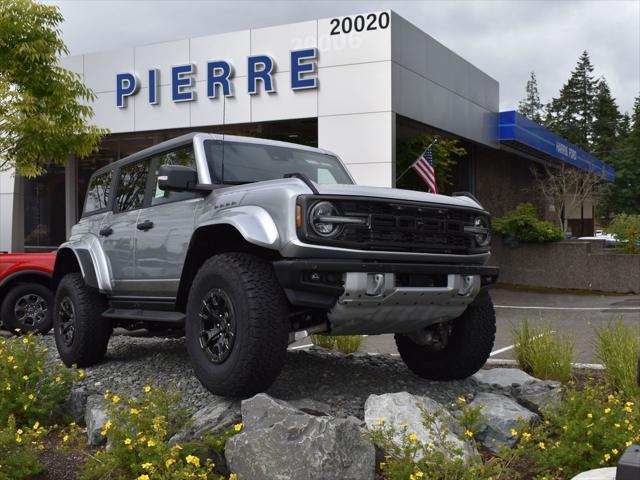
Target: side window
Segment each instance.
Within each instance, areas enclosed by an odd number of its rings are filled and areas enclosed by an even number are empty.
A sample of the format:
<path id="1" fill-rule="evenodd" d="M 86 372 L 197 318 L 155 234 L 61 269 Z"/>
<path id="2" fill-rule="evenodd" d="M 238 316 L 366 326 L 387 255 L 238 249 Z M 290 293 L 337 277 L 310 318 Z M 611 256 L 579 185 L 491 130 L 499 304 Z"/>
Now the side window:
<path id="1" fill-rule="evenodd" d="M 143 207 L 150 160 L 146 159 L 141 161 L 123 166 L 120 170 L 116 200 L 116 212 L 122 212 L 137 209 Z"/>
<path id="2" fill-rule="evenodd" d="M 107 208 L 110 193 L 113 171 L 109 170 L 93 177 L 88 188 L 84 208 L 84 214 L 88 214 Z"/>
<path id="3" fill-rule="evenodd" d="M 152 189 L 152 193 L 151 206 L 165 203 L 193 198 L 198 195 L 193 192 L 173 192 L 161 190 L 158 186 L 158 171 L 161 166 L 166 165 L 177 165 L 195 168 L 194 154 L 192 145 L 187 146 L 171 152 L 164 153 L 158 156 L 155 163 L 154 182 Z"/>

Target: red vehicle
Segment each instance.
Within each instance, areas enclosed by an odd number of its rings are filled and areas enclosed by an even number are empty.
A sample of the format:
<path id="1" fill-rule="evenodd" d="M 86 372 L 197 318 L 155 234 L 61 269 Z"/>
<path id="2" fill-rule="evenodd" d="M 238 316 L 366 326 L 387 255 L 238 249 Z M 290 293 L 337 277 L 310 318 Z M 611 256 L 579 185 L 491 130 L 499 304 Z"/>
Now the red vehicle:
<path id="1" fill-rule="evenodd" d="M 56 251 L 46 253 L 33 253 L 17 254 L 0 253 L 0 323 L 4 324 L 4 328 L 14 333 L 36 332 L 45 333 L 52 328 L 52 319 L 53 294 L 50 288 L 50 281 L 53 271 L 56 255 Z"/>

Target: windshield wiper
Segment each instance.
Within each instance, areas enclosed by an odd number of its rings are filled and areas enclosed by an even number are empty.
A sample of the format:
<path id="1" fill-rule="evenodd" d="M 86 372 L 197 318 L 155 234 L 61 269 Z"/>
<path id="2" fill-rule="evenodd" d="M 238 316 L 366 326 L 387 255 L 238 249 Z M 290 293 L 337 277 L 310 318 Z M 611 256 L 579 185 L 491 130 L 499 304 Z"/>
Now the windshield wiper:
<path id="1" fill-rule="evenodd" d="M 293 172 L 291 173 L 286 173 L 283 178 L 297 178 L 303 181 L 315 195 L 319 195 L 319 192 L 314 184 L 309 178 L 308 176 L 302 173 L 298 172 Z"/>

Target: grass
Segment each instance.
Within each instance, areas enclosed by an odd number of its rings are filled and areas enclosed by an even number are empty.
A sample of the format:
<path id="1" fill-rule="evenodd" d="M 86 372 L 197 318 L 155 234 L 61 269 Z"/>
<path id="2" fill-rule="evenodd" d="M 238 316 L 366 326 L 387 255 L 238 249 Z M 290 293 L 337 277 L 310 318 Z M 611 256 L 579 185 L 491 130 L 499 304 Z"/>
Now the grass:
<path id="1" fill-rule="evenodd" d="M 538 378 L 548 380 L 556 380 L 564 383 L 570 380 L 572 373 L 571 365 L 575 342 L 574 334 L 556 335 L 549 322 L 533 327 L 527 318 L 519 326 L 512 325 L 511 329 L 516 360 L 521 369 Z"/>
<path id="2" fill-rule="evenodd" d="M 364 337 L 357 335 L 335 336 L 313 335 L 311 337 L 311 342 L 315 345 L 324 348 L 337 351 L 348 354 L 349 353 L 354 353 L 358 351 L 362 343 Z"/>
<path id="3" fill-rule="evenodd" d="M 622 392 L 629 398 L 640 398 L 640 387 L 637 383 L 637 377 L 638 359 L 640 355 L 640 328 L 625 324 L 619 319 L 614 322 L 610 321 L 607 326 L 593 328 L 595 332 L 594 344 L 596 358 L 603 364 L 607 381 L 613 389 Z"/>

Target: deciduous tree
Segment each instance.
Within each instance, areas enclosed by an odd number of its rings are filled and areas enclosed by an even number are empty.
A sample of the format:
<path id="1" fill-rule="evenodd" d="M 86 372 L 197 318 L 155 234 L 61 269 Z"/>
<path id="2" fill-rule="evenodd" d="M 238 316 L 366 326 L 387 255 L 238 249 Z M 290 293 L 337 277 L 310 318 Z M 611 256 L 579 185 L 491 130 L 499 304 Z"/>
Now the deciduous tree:
<path id="1" fill-rule="evenodd" d="M 42 174 L 47 165 L 65 165 L 70 155 L 86 156 L 96 150 L 102 137 L 107 131 L 87 124 L 93 113 L 87 103 L 94 99 L 94 94 L 82 82 L 78 75 L 58 66 L 58 58 L 69 53 L 60 35 L 59 27 L 63 19 L 58 8 L 40 4 L 30 0 L 1 0 L 0 5 L 0 171 L 14 169 L 17 174 L 30 177 Z"/>

